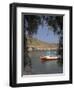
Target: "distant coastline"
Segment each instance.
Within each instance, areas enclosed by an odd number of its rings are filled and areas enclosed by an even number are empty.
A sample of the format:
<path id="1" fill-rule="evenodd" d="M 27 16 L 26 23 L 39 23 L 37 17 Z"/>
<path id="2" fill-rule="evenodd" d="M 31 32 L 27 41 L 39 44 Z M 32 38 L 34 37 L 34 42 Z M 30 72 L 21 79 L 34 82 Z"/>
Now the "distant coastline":
<path id="1" fill-rule="evenodd" d="M 27 38 L 27 43 L 28 51 L 37 50 L 57 50 L 59 46 L 59 44 L 57 43 L 47 43 L 39 40 L 35 38 L 29 38 L 31 39 Z"/>

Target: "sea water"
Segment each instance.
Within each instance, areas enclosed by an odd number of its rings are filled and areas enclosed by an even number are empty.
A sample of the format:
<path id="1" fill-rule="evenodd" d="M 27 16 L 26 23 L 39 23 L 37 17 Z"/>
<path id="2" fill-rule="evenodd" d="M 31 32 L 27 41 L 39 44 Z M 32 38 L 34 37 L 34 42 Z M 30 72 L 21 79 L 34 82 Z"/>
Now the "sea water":
<path id="1" fill-rule="evenodd" d="M 32 69 L 31 67 L 32 71 L 31 69 L 32 73 L 30 74 L 50 74 L 63 73 L 63 65 L 59 65 L 58 62 L 58 60 L 49 61 L 43 62 L 41 61 L 40 56 L 46 55 L 55 56 L 57 55 L 57 51 L 31 51 L 30 53 L 29 51 L 29 56 L 30 54 Z"/>

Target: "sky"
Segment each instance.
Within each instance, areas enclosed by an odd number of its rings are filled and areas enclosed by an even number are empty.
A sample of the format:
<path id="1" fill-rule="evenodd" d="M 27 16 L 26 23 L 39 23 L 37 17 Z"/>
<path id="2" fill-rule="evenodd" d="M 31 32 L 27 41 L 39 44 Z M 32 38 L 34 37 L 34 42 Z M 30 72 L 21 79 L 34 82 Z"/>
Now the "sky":
<path id="1" fill-rule="evenodd" d="M 59 43 L 59 40 L 58 35 L 54 34 L 53 30 L 52 29 L 48 29 L 47 25 L 43 25 L 42 27 L 41 25 L 38 27 L 37 34 L 34 34 L 33 37 L 38 39 L 39 40 L 44 41 L 42 42 L 53 43 Z"/>
<path id="2" fill-rule="evenodd" d="M 43 23 L 43 25 L 38 25 L 37 33 L 32 35 L 32 37 L 44 42 L 51 43 L 59 43 L 59 39 L 57 34 L 54 34 L 53 29 L 52 28 L 48 28 L 48 23 L 47 25 L 46 20 L 41 19 Z M 25 26 L 28 27 L 28 24 L 26 20 L 25 23 L 26 21 Z M 50 26 L 49 25 L 49 27 L 50 27 Z"/>

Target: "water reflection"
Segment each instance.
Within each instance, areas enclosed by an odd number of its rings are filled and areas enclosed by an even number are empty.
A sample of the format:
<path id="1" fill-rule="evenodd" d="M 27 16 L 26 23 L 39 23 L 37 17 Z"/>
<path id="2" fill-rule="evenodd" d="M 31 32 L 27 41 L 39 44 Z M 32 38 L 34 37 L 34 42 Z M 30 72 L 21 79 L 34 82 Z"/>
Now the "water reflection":
<path id="1" fill-rule="evenodd" d="M 63 71 L 63 66 L 61 65 L 59 65 L 58 60 L 49 61 L 43 62 L 41 62 L 40 57 L 40 56 L 45 55 L 52 55 L 50 56 L 55 55 L 57 55 L 56 51 L 51 51 L 53 52 L 48 51 L 50 52 L 44 51 L 32 51 L 28 53 L 30 54 L 29 55 L 31 59 L 32 69 L 31 73 L 34 74 L 51 74 L 55 73 L 53 74 L 58 73 L 62 73 Z"/>

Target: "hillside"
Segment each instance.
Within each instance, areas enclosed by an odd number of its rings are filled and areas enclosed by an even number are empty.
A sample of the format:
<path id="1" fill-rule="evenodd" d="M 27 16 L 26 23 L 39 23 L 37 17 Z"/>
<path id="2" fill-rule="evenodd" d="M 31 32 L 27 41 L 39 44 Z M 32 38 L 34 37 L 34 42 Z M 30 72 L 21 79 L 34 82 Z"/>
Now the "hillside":
<path id="1" fill-rule="evenodd" d="M 47 43 L 39 40 L 35 38 L 31 38 L 33 39 L 29 38 L 31 39 L 27 38 L 27 42 L 28 46 L 33 47 L 31 46 L 35 47 L 48 48 L 57 48 L 58 46 L 58 44 L 54 43 Z"/>

